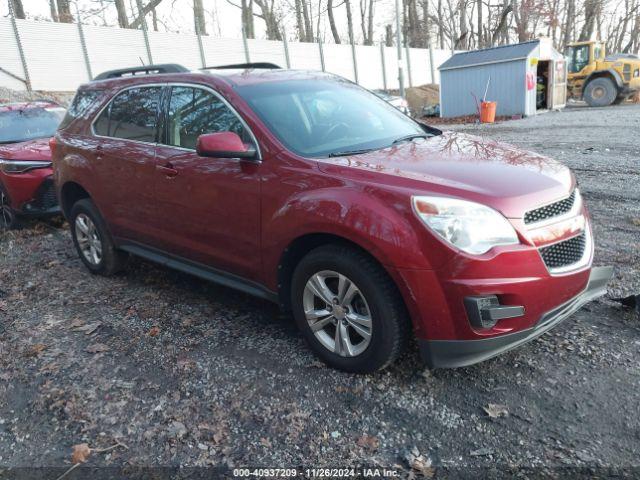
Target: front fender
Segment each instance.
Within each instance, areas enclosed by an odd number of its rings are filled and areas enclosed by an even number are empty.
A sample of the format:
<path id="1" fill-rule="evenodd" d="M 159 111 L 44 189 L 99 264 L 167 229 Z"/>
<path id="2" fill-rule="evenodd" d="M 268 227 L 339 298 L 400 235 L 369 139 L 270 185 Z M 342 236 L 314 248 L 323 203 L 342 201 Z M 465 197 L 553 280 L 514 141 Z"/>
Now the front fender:
<path id="1" fill-rule="evenodd" d="M 615 83 L 618 88 L 623 88 L 624 82 L 620 74 L 616 70 L 612 69 L 606 69 L 604 70 L 598 70 L 593 72 L 585 79 L 584 86 L 586 86 L 592 79 L 600 77 L 609 75 L 613 78 Z"/>
<path id="2" fill-rule="evenodd" d="M 343 238 L 358 245 L 373 255 L 381 264 L 392 268 L 431 269 L 438 268 L 448 259 L 448 255 L 437 255 L 435 261 L 429 253 L 435 240 L 414 215 L 409 200 L 404 195 L 380 191 L 370 192 L 365 188 L 350 188 L 346 185 L 298 192 L 265 219 L 263 230 L 263 246 L 265 253 L 265 267 L 268 276 L 277 271 L 279 260 L 285 249 L 295 240 L 309 234 L 328 234 Z"/>

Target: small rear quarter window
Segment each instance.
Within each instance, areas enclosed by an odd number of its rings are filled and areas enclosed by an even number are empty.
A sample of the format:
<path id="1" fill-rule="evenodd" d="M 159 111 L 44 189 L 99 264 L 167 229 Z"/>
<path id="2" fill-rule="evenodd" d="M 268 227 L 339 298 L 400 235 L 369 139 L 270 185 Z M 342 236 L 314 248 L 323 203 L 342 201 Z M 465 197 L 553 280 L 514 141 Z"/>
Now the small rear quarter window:
<path id="1" fill-rule="evenodd" d="M 103 90 L 79 90 L 76 94 L 64 118 L 58 128 L 62 130 L 68 126 L 76 119 L 82 116 L 97 100 L 103 94 Z"/>

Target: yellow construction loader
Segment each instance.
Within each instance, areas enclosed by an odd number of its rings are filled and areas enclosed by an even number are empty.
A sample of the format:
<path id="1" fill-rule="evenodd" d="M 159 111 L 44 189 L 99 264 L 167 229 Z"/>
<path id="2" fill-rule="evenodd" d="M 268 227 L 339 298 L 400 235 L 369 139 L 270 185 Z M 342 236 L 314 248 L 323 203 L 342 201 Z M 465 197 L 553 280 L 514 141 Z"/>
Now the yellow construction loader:
<path id="1" fill-rule="evenodd" d="M 630 54 L 619 54 L 605 55 L 605 45 L 599 41 L 569 43 L 565 50 L 565 55 L 567 63 L 568 96 L 574 98 L 583 99 L 591 106 L 606 106 L 619 103 L 640 90 L 640 57 Z"/>

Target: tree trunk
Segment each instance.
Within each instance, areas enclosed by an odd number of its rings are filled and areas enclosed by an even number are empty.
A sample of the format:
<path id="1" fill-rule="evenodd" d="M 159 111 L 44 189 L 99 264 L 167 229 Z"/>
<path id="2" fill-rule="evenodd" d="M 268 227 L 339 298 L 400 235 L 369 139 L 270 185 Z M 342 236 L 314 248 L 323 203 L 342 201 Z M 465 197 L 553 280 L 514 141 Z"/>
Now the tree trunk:
<path id="1" fill-rule="evenodd" d="M 591 39 L 593 35 L 595 27 L 596 19 L 598 15 L 601 5 L 600 4 L 600 0 L 586 0 L 584 4 L 585 12 L 585 21 L 582 28 L 581 32 L 579 36 L 579 41 L 587 41 Z"/>
<path id="2" fill-rule="evenodd" d="M 341 42 L 339 34 L 337 29 L 333 12 L 333 0 L 327 0 L 327 9 L 329 22 L 332 35 L 336 44 L 340 44 Z"/>
<path id="3" fill-rule="evenodd" d="M 499 18 L 498 23 L 491 37 L 491 46 L 495 46 L 500 38 L 507 30 L 507 19 L 512 10 L 512 5 L 509 0 L 505 0 L 505 2 L 503 6 L 503 10 Z"/>
<path id="4" fill-rule="evenodd" d="M 146 15 L 148 14 L 162 2 L 162 0 L 150 0 L 138 13 L 137 18 L 130 24 L 130 28 L 138 28 L 142 23 Z"/>
<path id="5" fill-rule="evenodd" d="M 265 21 L 267 40 L 273 40 L 282 41 L 282 34 L 280 28 L 280 21 L 274 9 L 274 4 L 273 0 L 254 0 L 256 5 L 260 8 L 261 12 L 260 17 Z"/>
<path id="6" fill-rule="evenodd" d="M 483 21 L 482 0 L 477 0 L 476 4 L 477 6 L 477 30 L 478 28 L 477 35 L 477 45 L 479 49 L 484 48 L 484 40 L 483 25 Z"/>
<path id="7" fill-rule="evenodd" d="M 59 21 L 63 23 L 73 23 L 74 19 L 70 7 L 70 0 L 57 0 L 58 12 Z"/>
<path id="8" fill-rule="evenodd" d="M 241 16 L 242 24 L 246 37 L 251 39 L 255 38 L 255 31 L 253 9 L 253 0 L 241 0 Z"/>
<path id="9" fill-rule="evenodd" d="M 345 0 L 345 5 L 347 13 L 347 19 L 348 35 L 349 41 L 352 45 L 354 42 L 353 20 L 352 18 L 351 5 L 350 0 Z"/>
<path id="10" fill-rule="evenodd" d="M 567 7 L 566 19 L 564 27 L 564 33 L 563 46 L 565 46 L 571 42 L 573 37 L 572 35 L 574 23 L 575 11 L 575 0 L 567 0 Z"/>
<path id="11" fill-rule="evenodd" d="M 300 42 L 306 42 L 306 33 L 302 13 L 302 0 L 295 0 L 294 7 L 295 11 L 296 23 L 296 27 L 298 34 L 298 38 Z"/>
<path id="12" fill-rule="evenodd" d="M 117 12 L 118 20 L 118 24 L 120 28 L 129 28 L 129 22 L 124 0 L 115 0 L 115 5 Z"/>
<path id="13" fill-rule="evenodd" d="M 388 48 L 393 46 L 393 32 L 392 27 L 390 24 L 386 24 L 388 25 L 385 25 L 385 44 Z"/>
<path id="14" fill-rule="evenodd" d="M 50 13 L 51 17 L 54 22 L 58 22 L 59 21 L 56 4 L 55 5 L 55 0 L 49 0 Z"/>
<path id="15" fill-rule="evenodd" d="M 152 18 L 152 22 L 153 30 L 157 32 L 158 30 L 158 18 L 156 9 L 155 8 L 151 10 Z"/>
<path id="16" fill-rule="evenodd" d="M 445 46 L 444 37 L 444 20 L 442 10 L 442 0 L 438 0 L 437 8 L 438 24 L 438 34 L 440 46 L 440 49 L 444 50 Z"/>
<path id="17" fill-rule="evenodd" d="M 22 1 L 23 0 L 9 0 L 10 6 L 14 7 L 13 8 L 13 11 L 15 18 L 20 19 L 24 19 L 26 18 L 24 8 Z"/>
<path id="18" fill-rule="evenodd" d="M 203 0 L 193 0 L 193 4 L 194 20 L 196 31 L 201 35 L 207 35 L 205 17 L 203 5 Z M 151 12 L 155 11 L 154 7 Z"/>
<path id="19" fill-rule="evenodd" d="M 304 42 L 313 42 L 314 40 L 313 26 L 312 26 L 307 0 L 300 0 L 302 5 L 302 13 L 304 22 L 305 30 L 305 37 Z"/>
<path id="20" fill-rule="evenodd" d="M 459 5 L 459 21 L 460 35 L 456 40 L 454 46 L 455 49 L 461 49 L 463 50 L 467 48 L 467 41 L 468 31 L 467 27 L 466 6 L 466 0 L 460 0 Z"/>

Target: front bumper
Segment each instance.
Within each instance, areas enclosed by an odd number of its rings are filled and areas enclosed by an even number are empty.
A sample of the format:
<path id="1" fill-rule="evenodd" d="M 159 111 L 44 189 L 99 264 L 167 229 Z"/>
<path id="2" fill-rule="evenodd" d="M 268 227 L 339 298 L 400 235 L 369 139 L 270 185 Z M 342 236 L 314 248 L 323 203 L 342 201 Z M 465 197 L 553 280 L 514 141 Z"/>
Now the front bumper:
<path id="1" fill-rule="evenodd" d="M 593 267 L 591 271 L 586 289 L 570 300 L 556 308 L 543 314 L 535 325 L 531 328 L 504 335 L 484 339 L 470 340 L 418 340 L 422 358 L 430 368 L 453 368 L 471 365 L 491 358 L 528 342 L 538 337 L 558 324 L 587 303 L 606 293 L 606 286 L 613 274 L 613 267 Z"/>

